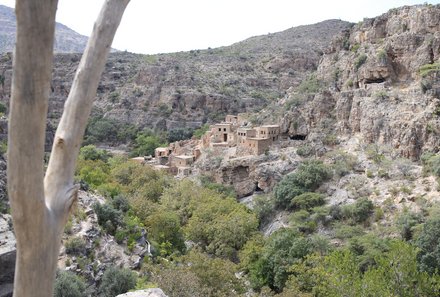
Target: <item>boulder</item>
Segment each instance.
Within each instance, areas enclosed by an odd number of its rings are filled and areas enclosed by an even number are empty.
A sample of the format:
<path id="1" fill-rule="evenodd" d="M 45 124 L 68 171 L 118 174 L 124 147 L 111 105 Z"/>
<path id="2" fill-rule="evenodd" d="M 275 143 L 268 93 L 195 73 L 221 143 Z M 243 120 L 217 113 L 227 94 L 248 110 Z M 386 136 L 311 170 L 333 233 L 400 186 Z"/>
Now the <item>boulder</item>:
<path id="1" fill-rule="evenodd" d="M 121 294 L 116 296 L 117 297 L 167 297 L 167 296 L 161 289 L 157 288 L 153 288 L 149 289 L 141 290 L 138 291 Z"/>

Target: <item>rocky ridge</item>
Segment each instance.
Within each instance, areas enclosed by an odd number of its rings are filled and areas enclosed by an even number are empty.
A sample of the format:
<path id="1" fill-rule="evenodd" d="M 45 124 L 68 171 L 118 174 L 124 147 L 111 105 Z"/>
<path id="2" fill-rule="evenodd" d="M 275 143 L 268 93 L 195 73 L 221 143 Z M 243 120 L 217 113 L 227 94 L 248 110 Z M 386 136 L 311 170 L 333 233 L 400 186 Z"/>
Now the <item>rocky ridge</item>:
<path id="1" fill-rule="evenodd" d="M 439 68 L 440 54 L 440 5 L 420 5 L 391 10 L 387 13 L 372 19 L 366 19 L 349 30 L 344 31 L 334 39 L 322 58 L 315 74 L 320 86 L 316 93 L 302 94 L 298 88 L 291 88 L 286 95 L 260 114 L 260 121 L 276 121 L 280 123 L 284 132 L 292 137 L 302 135 L 322 140 L 332 134 L 335 138 L 359 135 L 365 142 L 391 146 L 402 156 L 417 160 L 423 151 L 438 151 L 440 122 L 438 116 L 440 92 Z"/>
<path id="2" fill-rule="evenodd" d="M 324 50 L 332 37 L 342 30 L 350 27 L 349 23 L 336 20 L 330 20 L 316 24 L 292 28 L 285 31 L 251 38 L 228 47 L 169 54 L 147 55 L 138 55 L 124 52 L 112 53 L 109 58 L 99 88 L 93 116 L 100 116 L 139 126 L 165 130 L 184 127 L 198 127 L 207 122 L 212 122 L 221 118 L 227 113 L 248 112 L 257 111 L 273 100 L 283 95 L 288 87 L 299 84 L 310 72 L 315 71 Z M 55 127 L 59 118 L 80 58 L 80 54 L 60 54 L 55 56 L 51 96 L 49 109 L 50 127 Z M 10 88 L 12 61 L 10 54 L 4 54 L 0 59 L 0 73 L 3 79 L 0 101 L 9 104 Z"/>
<path id="3" fill-rule="evenodd" d="M 74 52 L 81 53 L 84 51 L 88 38 L 88 37 L 81 35 L 64 25 L 56 22 L 55 35 L 54 51 L 59 53 L 66 52 Z M 0 4 L 0 53 L 13 52 L 15 45 L 16 19 L 14 9 Z"/>

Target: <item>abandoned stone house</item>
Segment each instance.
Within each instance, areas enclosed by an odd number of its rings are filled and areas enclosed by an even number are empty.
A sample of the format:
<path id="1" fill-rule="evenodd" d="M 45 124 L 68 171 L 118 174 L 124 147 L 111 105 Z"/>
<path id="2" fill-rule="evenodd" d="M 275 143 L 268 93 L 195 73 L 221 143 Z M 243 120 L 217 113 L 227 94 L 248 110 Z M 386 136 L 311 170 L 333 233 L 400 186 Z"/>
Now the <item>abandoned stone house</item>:
<path id="1" fill-rule="evenodd" d="M 172 152 L 172 150 L 170 148 L 166 147 L 159 147 L 155 149 L 155 158 L 166 157 L 168 157 Z"/>
<path id="2" fill-rule="evenodd" d="M 280 129 L 279 125 L 264 125 L 260 127 L 257 127 L 257 132 L 258 130 L 257 137 L 259 138 L 272 139 L 272 141 L 276 141 L 279 139 Z"/>
<path id="3" fill-rule="evenodd" d="M 250 154 L 255 155 L 259 155 L 265 153 L 273 142 L 271 138 L 246 138 L 243 143 L 239 145 L 239 149 L 237 150 L 237 154 L 239 155 Z"/>
<path id="4" fill-rule="evenodd" d="M 211 126 L 211 131 L 212 135 L 211 139 L 211 143 L 221 143 L 229 145 L 235 145 L 236 141 L 236 130 L 237 126 L 232 123 L 219 123 Z"/>
<path id="5" fill-rule="evenodd" d="M 270 145 L 279 140 L 280 134 L 280 129 L 279 125 L 265 125 L 258 127 L 248 127 L 244 126 L 246 124 L 246 119 L 242 116 L 226 115 L 225 122 L 212 125 L 209 133 L 209 146 L 216 147 L 237 147 L 237 155 L 245 155 L 247 154 L 258 155 L 263 153 L 269 149 Z"/>
<path id="6" fill-rule="evenodd" d="M 183 167 L 189 167 L 193 164 L 194 160 L 194 158 L 193 156 L 181 155 L 177 155 L 175 156 L 171 156 L 170 165 L 173 167 L 178 167 L 176 168 Z"/>

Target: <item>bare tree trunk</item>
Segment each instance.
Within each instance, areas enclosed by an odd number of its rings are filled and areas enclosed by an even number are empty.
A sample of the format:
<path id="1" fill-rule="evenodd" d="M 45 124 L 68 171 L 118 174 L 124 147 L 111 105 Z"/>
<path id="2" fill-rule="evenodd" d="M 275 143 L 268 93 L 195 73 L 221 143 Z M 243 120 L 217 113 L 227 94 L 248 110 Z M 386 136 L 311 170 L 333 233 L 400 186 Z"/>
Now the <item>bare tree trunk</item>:
<path id="1" fill-rule="evenodd" d="M 51 157 L 45 178 L 43 163 L 46 120 L 52 67 L 55 20 L 57 0 L 16 0 L 17 28 L 17 40 L 14 58 L 8 146 L 8 188 L 13 220 L 17 241 L 17 257 L 14 288 L 14 297 L 42 297 L 52 296 L 54 280 L 61 238 L 71 205 L 76 197 L 77 190 L 73 183 L 73 177 L 80 146 L 98 85 L 113 38 L 129 0 L 106 0 L 97 21 L 78 69 L 56 134 Z"/>

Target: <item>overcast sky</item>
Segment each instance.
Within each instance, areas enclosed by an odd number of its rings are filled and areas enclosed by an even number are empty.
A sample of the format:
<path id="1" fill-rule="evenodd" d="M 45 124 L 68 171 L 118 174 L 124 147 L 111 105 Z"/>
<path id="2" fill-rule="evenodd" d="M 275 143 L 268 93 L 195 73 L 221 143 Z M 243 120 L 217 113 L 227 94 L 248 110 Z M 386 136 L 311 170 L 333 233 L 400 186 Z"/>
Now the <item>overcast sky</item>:
<path id="1" fill-rule="evenodd" d="M 360 21 L 365 17 L 372 17 L 385 13 L 388 9 L 401 6 L 426 3 L 439 4 L 440 0 L 433 1 L 401 0 L 273 0 L 224 0 L 220 1 L 198 0 L 169 0 L 163 1 L 131 0 L 114 41 L 113 47 L 118 49 L 132 52 L 150 54 L 211 48 L 229 45 L 252 36 L 278 32 L 296 26 L 314 23 L 328 19 L 339 19 L 354 22 Z M 57 21 L 84 35 L 90 35 L 94 21 L 104 0 L 59 0 L 57 16 Z M 13 7 L 15 0 L 0 0 L 0 4 Z"/>

